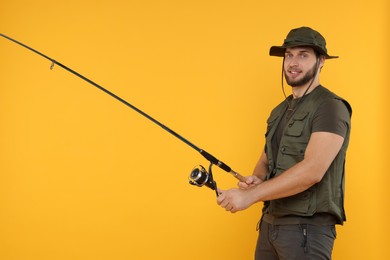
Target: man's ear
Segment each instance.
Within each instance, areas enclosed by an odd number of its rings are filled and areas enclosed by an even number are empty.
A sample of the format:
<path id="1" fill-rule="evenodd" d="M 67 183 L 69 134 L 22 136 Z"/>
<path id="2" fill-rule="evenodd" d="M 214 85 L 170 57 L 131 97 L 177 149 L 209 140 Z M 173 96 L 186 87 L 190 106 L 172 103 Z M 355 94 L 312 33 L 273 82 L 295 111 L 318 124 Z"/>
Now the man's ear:
<path id="1" fill-rule="evenodd" d="M 326 59 L 324 55 L 320 55 L 318 59 L 319 59 L 319 68 L 321 72 L 323 65 L 324 67 L 325 61 Z"/>

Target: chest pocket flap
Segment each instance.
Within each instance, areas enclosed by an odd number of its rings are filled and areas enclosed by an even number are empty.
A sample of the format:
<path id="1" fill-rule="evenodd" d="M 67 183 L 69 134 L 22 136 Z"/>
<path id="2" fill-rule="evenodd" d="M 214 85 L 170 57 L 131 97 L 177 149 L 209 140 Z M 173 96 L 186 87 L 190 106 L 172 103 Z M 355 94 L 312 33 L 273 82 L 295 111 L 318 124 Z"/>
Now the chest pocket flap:
<path id="1" fill-rule="evenodd" d="M 307 122 L 309 112 L 305 112 L 304 113 L 300 113 L 294 114 L 292 118 L 289 122 L 286 129 L 286 135 L 298 137 L 302 135 L 304 127 Z"/>

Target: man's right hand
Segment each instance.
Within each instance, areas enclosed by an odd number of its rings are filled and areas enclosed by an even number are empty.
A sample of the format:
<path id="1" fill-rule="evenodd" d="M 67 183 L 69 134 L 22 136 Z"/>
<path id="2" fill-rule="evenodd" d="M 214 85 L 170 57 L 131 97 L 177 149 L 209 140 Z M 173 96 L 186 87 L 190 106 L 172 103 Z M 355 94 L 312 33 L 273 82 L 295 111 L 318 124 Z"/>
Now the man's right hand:
<path id="1" fill-rule="evenodd" d="M 241 182 L 241 180 L 238 184 L 238 187 L 241 189 L 247 189 L 257 185 L 263 182 L 260 178 L 254 175 L 250 175 L 252 176 L 247 176 L 245 182 Z"/>

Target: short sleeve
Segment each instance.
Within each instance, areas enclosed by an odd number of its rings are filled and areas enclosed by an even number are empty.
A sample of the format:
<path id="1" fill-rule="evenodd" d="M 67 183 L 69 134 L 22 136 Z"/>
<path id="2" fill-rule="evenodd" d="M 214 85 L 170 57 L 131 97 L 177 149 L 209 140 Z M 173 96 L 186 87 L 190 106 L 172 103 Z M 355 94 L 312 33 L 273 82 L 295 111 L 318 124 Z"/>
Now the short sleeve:
<path id="1" fill-rule="evenodd" d="M 348 110 L 346 106 L 342 100 L 336 99 L 332 99 L 327 101 L 320 105 L 314 115 L 312 128 L 312 132 L 328 132 L 340 135 L 340 136 L 345 137 L 347 133 L 348 129 L 350 125 L 350 115 Z"/>

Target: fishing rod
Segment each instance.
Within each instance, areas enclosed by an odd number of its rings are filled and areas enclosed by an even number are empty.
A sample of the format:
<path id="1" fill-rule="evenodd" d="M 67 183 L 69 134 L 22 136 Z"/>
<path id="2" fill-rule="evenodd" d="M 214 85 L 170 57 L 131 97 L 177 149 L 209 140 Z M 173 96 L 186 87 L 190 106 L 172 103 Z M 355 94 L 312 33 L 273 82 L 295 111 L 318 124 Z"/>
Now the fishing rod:
<path id="1" fill-rule="evenodd" d="M 209 166 L 208 171 L 202 166 L 198 165 L 194 167 L 189 176 L 189 183 L 196 186 L 200 187 L 204 185 L 210 188 L 215 191 L 218 197 L 217 185 L 213 178 L 212 171 L 212 166 L 215 165 L 227 172 L 231 174 L 236 178 L 241 181 L 245 181 L 245 177 L 233 170 L 229 166 L 212 155 L 194 144 L 157 120 L 135 106 L 103 87 L 93 81 L 61 63 L 50 57 L 4 34 L 0 34 L 4 38 L 21 46 L 29 50 L 50 61 L 51 63 L 50 69 L 52 70 L 56 64 L 57 65 L 92 85 L 135 111 L 154 123 L 186 144 L 198 152 L 206 159 L 210 162 Z"/>

